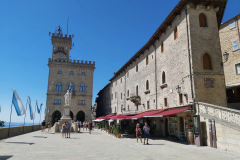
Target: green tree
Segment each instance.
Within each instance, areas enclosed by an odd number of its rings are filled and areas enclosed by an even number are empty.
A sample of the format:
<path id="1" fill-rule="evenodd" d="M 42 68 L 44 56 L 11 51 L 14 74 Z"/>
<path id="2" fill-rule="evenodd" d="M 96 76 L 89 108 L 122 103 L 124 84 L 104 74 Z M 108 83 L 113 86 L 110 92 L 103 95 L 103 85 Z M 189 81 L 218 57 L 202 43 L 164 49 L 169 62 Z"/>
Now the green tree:
<path id="1" fill-rule="evenodd" d="M 5 121 L 1 121 L 0 119 L 0 127 L 4 127 L 5 125 L 4 126 Z"/>

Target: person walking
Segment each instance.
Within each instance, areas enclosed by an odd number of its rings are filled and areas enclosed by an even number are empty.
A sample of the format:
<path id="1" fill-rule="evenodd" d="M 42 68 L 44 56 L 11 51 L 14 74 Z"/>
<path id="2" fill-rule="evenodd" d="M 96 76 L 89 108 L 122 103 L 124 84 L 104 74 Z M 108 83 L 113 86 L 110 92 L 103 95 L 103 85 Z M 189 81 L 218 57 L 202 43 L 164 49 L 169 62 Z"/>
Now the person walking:
<path id="1" fill-rule="evenodd" d="M 148 141 L 149 139 L 149 134 L 150 128 L 147 123 L 146 121 L 144 128 L 143 126 L 144 136 L 144 145 L 145 143 L 145 139 L 147 139 L 147 143 L 145 144 L 149 145 Z"/>
<path id="2" fill-rule="evenodd" d="M 67 121 L 66 126 L 67 138 L 70 138 L 70 131 L 71 123 Z"/>
<path id="3" fill-rule="evenodd" d="M 138 138 L 140 138 L 142 144 L 142 140 L 141 135 L 142 133 L 140 132 L 142 132 L 140 127 L 138 126 L 140 126 L 139 123 L 136 125 L 136 132 L 137 144 L 138 146 Z"/>
<path id="4" fill-rule="evenodd" d="M 88 122 L 86 120 L 86 132 L 88 128 Z"/>
<path id="5" fill-rule="evenodd" d="M 45 131 L 45 129 L 46 123 L 44 119 L 42 123 L 41 126 L 42 124 L 42 128 L 41 132 Z"/>
<path id="6" fill-rule="evenodd" d="M 78 132 L 80 132 L 80 126 L 81 128 L 80 123 L 78 119 L 77 124 L 78 128 Z"/>
<path id="7" fill-rule="evenodd" d="M 90 121 L 89 124 L 89 134 L 91 134 L 92 130 L 92 121 Z"/>
<path id="8" fill-rule="evenodd" d="M 66 139 L 66 123 L 65 121 L 62 125 L 62 139 L 64 136 L 64 134 Z"/>
<path id="9" fill-rule="evenodd" d="M 94 130 L 94 125 L 95 125 L 93 121 L 92 123 L 92 130 Z"/>
<path id="10" fill-rule="evenodd" d="M 50 131 L 51 127 L 51 122 L 49 120 L 48 125 L 48 133 Z"/>
<path id="11" fill-rule="evenodd" d="M 84 130 L 85 126 L 86 127 L 85 123 L 86 124 L 85 120 L 83 123 L 83 132 Z"/>

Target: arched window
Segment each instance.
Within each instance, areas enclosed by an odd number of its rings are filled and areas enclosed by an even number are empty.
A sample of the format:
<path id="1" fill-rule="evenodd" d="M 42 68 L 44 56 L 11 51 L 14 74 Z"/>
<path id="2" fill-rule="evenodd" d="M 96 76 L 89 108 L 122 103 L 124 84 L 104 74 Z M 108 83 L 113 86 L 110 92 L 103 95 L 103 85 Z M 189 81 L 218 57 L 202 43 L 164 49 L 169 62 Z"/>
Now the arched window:
<path id="1" fill-rule="evenodd" d="M 210 57 L 206 52 L 203 56 L 203 69 L 207 69 L 205 70 L 209 69 L 212 69 L 211 61 Z"/>
<path id="2" fill-rule="evenodd" d="M 60 82 L 59 81 L 56 85 L 56 91 L 62 91 L 62 83 Z"/>
<path id="3" fill-rule="evenodd" d="M 164 42 L 162 40 L 161 47 L 161 54 L 164 50 Z"/>
<path id="4" fill-rule="evenodd" d="M 202 12 L 199 16 L 199 23 L 200 27 L 207 27 L 207 21 L 206 17 Z"/>
<path id="5" fill-rule="evenodd" d="M 121 94 L 121 100 L 122 98 L 122 92 Z"/>
<path id="6" fill-rule="evenodd" d="M 149 90 L 149 81 L 147 79 L 146 84 L 146 90 Z"/>
<path id="7" fill-rule="evenodd" d="M 162 84 L 166 83 L 165 72 L 163 72 L 162 75 Z"/>
<path id="8" fill-rule="evenodd" d="M 136 86 L 136 94 L 138 97 L 138 86 Z"/>
<path id="9" fill-rule="evenodd" d="M 138 63 L 136 66 L 136 72 L 138 72 Z"/>
<path id="10" fill-rule="evenodd" d="M 127 92 L 127 96 L 129 97 L 129 89 Z"/>
<path id="11" fill-rule="evenodd" d="M 85 92 L 85 84 L 82 83 L 80 86 L 80 92 Z"/>
<path id="12" fill-rule="evenodd" d="M 175 27 L 174 32 L 174 40 L 178 38 L 178 31 L 177 27 Z"/>
<path id="13" fill-rule="evenodd" d="M 59 69 L 58 74 L 62 74 L 62 70 L 61 72 Z"/>
<path id="14" fill-rule="evenodd" d="M 69 83 L 68 88 L 69 91 L 74 91 L 74 84 L 73 83 Z"/>
<path id="15" fill-rule="evenodd" d="M 147 55 L 146 60 L 146 65 L 150 64 L 149 63 L 149 59 Z"/>

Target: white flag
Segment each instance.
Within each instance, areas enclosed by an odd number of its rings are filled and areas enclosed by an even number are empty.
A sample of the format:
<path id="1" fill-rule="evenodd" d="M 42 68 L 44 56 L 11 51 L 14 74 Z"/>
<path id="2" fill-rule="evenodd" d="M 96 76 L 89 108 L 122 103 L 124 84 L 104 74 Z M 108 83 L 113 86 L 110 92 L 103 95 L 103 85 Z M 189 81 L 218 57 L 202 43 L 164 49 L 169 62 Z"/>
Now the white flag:
<path id="1" fill-rule="evenodd" d="M 12 103 L 14 106 L 16 110 L 18 116 L 24 115 L 25 114 L 25 110 L 24 105 L 23 105 L 21 100 L 15 90 L 13 90 L 13 94 Z"/>

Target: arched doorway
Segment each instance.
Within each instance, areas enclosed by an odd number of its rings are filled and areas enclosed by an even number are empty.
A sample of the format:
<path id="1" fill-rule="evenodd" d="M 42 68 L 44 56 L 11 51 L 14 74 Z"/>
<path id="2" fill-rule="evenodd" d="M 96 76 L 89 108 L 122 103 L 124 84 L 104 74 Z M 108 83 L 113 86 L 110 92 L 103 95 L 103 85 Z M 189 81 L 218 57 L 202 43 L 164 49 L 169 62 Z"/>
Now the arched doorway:
<path id="1" fill-rule="evenodd" d="M 70 111 L 70 116 L 73 121 L 74 119 L 73 118 L 74 116 L 72 111 Z"/>
<path id="2" fill-rule="evenodd" d="M 57 110 L 53 112 L 52 117 L 52 124 L 54 124 L 54 123 L 59 121 L 61 117 L 61 112 Z"/>
<path id="3" fill-rule="evenodd" d="M 83 111 L 79 111 L 77 114 L 77 120 L 78 120 L 82 122 L 86 121 L 85 120 L 85 113 Z"/>

